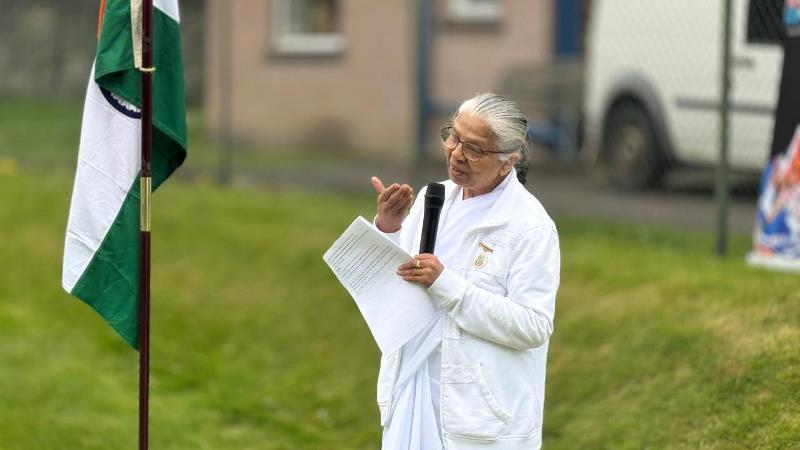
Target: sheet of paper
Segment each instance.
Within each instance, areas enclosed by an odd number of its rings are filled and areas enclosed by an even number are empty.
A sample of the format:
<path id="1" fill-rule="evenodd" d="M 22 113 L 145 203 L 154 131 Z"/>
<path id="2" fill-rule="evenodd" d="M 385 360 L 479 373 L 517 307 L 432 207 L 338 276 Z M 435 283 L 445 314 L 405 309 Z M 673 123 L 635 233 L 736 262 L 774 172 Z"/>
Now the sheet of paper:
<path id="1" fill-rule="evenodd" d="M 423 287 L 405 281 L 396 274 L 397 267 L 412 257 L 362 217 L 358 217 L 334 243 L 322 258 L 355 301 L 380 349 L 385 354 L 392 353 L 429 324 L 436 314 L 436 309 L 427 292 Z"/>

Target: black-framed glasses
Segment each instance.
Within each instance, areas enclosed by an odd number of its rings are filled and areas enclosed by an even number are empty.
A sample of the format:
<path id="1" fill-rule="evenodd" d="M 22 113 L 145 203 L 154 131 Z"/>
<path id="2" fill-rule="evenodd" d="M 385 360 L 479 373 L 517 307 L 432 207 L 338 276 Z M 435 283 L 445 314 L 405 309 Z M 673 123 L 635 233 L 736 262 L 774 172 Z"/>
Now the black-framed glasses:
<path id="1" fill-rule="evenodd" d="M 506 153 L 501 151 L 497 151 L 485 150 L 474 144 L 468 143 L 460 140 L 456 134 L 452 126 L 441 128 L 441 136 L 444 146 L 449 150 L 455 150 L 459 143 L 462 144 L 462 152 L 467 159 L 474 162 L 479 161 L 485 153 Z"/>

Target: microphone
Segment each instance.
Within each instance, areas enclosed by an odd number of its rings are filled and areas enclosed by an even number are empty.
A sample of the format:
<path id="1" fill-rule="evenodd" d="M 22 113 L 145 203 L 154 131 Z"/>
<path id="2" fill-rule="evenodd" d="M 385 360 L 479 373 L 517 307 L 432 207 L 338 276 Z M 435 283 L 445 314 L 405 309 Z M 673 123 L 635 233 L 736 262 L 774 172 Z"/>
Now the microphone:
<path id="1" fill-rule="evenodd" d="M 439 218 L 444 201 L 444 194 L 445 188 L 443 184 L 439 183 L 429 183 L 426 190 L 422 231 L 420 245 L 420 253 L 433 253 L 437 234 L 438 224 Z"/>

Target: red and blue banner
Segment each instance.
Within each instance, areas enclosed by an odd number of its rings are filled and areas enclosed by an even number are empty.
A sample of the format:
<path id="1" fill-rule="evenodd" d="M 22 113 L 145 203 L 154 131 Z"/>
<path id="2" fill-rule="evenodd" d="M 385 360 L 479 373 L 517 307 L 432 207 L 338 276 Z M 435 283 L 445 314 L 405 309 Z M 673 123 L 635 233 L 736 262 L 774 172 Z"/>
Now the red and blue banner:
<path id="1" fill-rule="evenodd" d="M 749 260 L 755 264 L 779 268 L 800 270 L 800 127 L 798 127 L 786 153 L 775 155 L 769 162 L 762 176 L 757 212 L 757 222 L 753 237 L 754 247 Z"/>
<path id="2" fill-rule="evenodd" d="M 753 237 L 753 249 L 748 259 L 750 263 L 781 269 L 800 270 L 800 0 L 785 0 L 783 11 L 784 37 L 784 56 L 778 103 L 776 109 L 771 154 L 761 180 L 756 224 Z"/>

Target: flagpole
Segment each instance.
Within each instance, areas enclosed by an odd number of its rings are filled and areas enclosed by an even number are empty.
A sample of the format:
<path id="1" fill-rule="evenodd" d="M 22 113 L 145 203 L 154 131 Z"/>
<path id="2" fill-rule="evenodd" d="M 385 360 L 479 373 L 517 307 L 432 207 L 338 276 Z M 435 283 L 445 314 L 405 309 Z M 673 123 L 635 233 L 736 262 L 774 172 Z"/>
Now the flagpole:
<path id="1" fill-rule="evenodd" d="M 150 276 L 150 199 L 152 188 L 152 77 L 154 69 L 153 65 L 152 42 L 153 0 L 143 0 L 142 5 L 142 53 L 141 82 L 141 165 L 140 194 L 141 201 L 139 307 L 139 450 L 148 450 L 149 384 Z"/>

